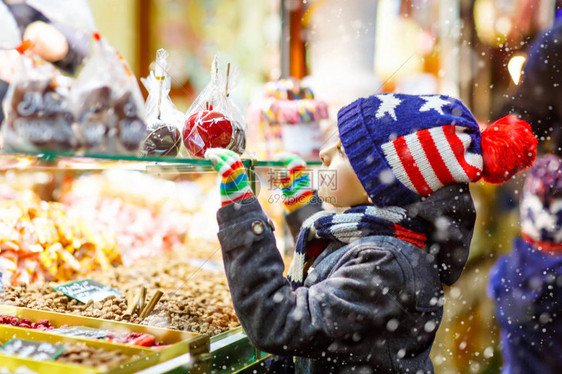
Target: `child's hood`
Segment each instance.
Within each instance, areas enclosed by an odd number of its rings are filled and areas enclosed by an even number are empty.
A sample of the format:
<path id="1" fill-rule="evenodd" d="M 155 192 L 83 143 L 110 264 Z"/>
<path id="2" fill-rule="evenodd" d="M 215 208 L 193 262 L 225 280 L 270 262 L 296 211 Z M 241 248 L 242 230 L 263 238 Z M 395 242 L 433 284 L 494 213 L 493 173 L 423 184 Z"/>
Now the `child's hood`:
<path id="1" fill-rule="evenodd" d="M 420 202 L 414 203 L 406 207 L 412 216 L 420 217 L 430 223 L 431 230 L 428 234 L 427 251 L 435 256 L 439 271 L 441 281 L 447 285 L 452 285 L 460 276 L 467 261 L 476 217 L 476 213 L 472 198 L 467 184 L 458 183 L 445 186 Z"/>

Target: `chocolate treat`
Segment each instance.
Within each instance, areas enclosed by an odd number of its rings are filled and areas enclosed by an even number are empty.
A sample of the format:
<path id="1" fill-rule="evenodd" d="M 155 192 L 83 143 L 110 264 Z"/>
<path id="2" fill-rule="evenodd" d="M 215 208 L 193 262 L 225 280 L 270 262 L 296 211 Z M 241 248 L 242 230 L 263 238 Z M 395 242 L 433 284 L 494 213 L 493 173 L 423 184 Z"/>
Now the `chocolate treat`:
<path id="1" fill-rule="evenodd" d="M 166 156 L 175 157 L 179 151 L 181 143 L 181 134 L 178 128 L 174 126 L 166 124 L 161 121 L 156 121 L 151 127 L 153 130 L 149 132 L 144 142 L 144 154 L 149 155 Z"/>
<path id="2" fill-rule="evenodd" d="M 6 135 L 6 147 L 24 151 L 49 150 L 75 150 L 79 144 L 72 128 L 74 117 L 68 109 L 68 102 L 67 97 L 52 85 L 50 79 L 17 82 L 14 87 L 10 102 L 10 110 L 6 117 L 6 123 L 8 127 Z"/>
<path id="3" fill-rule="evenodd" d="M 131 92 L 127 90 L 115 103 L 114 111 L 117 118 L 117 133 L 120 144 L 126 151 L 131 152 L 138 151 L 146 132 L 146 125 L 143 119 L 139 115 L 138 107 Z"/>
<path id="4" fill-rule="evenodd" d="M 227 148 L 239 154 L 243 154 L 246 147 L 246 135 L 243 127 L 238 121 L 234 121 L 233 132 L 233 138 L 230 144 Z"/>
<path id="5" fill-rule="evenodd" d="M 112 89 L 107 86 L 101 86 L 90 91 L 82 93 L 82 105 L 79 117 L 81 128 L 82 141 L 87 151 L 94 153 L 107 151 L 107 137 L 110 136 L 111 130 L 115 128 L 115 116 L 112 109 L 111 102 Z"/>

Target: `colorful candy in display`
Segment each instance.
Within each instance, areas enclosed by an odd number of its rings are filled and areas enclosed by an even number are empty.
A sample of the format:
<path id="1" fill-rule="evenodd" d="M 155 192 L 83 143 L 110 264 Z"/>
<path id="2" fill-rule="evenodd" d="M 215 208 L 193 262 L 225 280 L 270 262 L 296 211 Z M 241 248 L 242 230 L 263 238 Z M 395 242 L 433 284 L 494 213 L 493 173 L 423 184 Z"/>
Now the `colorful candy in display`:
<path id="1" fill-rule="evenodd" d="M 41 320 L 37 322 L 33 322 L 26 318 L 20 318 L 13 316 L 0 315 L 0 325 L 7 325 L 24 328 L 32 329 L 40 331 L 49 331 L 63 335 L 94 338 L 104 340 L 115 343 L 138 346 L 149 347 L 159 346 L 154 335 L 143 333 L 132 332 L 128 333 L 118 333 L 110 331 L 98 329 L 90 329 L 79 326 L 69 328 L 68 324 L 60 326 L 60 331 L 53 326 L 49 320 Z M 75 328 L 75 331 L 70 330 Z"/>
<path id="2" fill-rule="evenodd" d="M 7 325 L 19 327 L 32 329 L 42 331 L 53 330 L 54 328 L 51 323 L 47 320 L 41 320 L 37 322 L 33 322 L 26 318 L 19 319 L 18 317 L 12 316 L 0 315 L 0 325 Z"/>
<path id="3" fill-rule="evenodd" d="M 69 216 L 68 208 L 59 203 L 42 201 L 35 195 L 29 191 L 21 194 L 16 200 L 4 200 L 0 201 L 0 254 L 0 270 L 3 274 L 3 283 L 8 284 L 26 284 L 48 280 L 63 280 L 88 273 L 96 269 L 106 269 L 121 262 L 120 251 L 102 236 L 92 234 L 87 228 L 85 222 Z"/>

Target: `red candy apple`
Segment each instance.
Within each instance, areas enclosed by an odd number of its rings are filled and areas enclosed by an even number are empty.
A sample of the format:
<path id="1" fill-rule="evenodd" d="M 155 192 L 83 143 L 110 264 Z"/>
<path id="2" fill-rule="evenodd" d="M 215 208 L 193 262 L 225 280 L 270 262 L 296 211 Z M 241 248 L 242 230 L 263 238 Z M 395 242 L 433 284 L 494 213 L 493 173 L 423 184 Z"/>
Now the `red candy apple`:
<path id="1" fill-rule="evenodd" d="M 186 120 L 183 132 L 183 140 L 187 149 L 193 156 L 203 158 L 205 153 L 208 148 L 225 148 L 230 144 L 233 133 L 233 126 L 231 121 L 221 113 L 214 111 L 202 111 L 193 114 Z"/>

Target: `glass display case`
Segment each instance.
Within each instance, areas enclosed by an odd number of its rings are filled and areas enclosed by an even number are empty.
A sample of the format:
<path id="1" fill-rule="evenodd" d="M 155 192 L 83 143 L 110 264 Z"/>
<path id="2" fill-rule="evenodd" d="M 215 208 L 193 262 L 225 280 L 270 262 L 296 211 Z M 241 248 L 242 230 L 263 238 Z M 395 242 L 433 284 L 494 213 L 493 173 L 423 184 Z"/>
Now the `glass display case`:
<path id="1" fill-rule="evenodd" d="M 0 220 L 0 226 L 4 233 L 0 242 L 4 283 L 10 283 L 0 294 L 0 353 L 3 368 L 21 373 L 24 367 L 36 373 L 60 373 L 72 370 L 78 373 L 114 372 L 189 372 L 193 373 L 260 372 L 265 369 L 263 362 L 267 357 L 250 343 L 235 316 L 222 267 L 220 247 L 216 241 L 216 223 L 214 215 L 219 205 L 215 174 L 208 160 L 153 157 L 83 155 L 55 152 L 35 154 L 0 154 L 0 211 L 5 211 Z M 265 174 L 282 166 L 281 162 L 244 159 L 253 190 L 259 192 Z M 88 279 L 114 291 L 113 296 L 103 299 L 84 287 L 75 293 L 58 287 Z M 34 341 L 57 352 L 46 359 L 33 354 Z M 200 231 L 202 226 L 208 226 L 206 236 Z M 23 353 L 26 358 L 7 353 Z M 160 300 L 152 301 L 159 292 Z M 267 194 L 256 193 L 261 199 Z M 13 262 L 12 269 L 5 264 Z"/>

